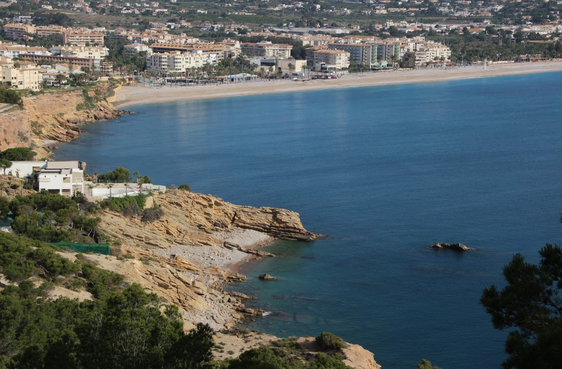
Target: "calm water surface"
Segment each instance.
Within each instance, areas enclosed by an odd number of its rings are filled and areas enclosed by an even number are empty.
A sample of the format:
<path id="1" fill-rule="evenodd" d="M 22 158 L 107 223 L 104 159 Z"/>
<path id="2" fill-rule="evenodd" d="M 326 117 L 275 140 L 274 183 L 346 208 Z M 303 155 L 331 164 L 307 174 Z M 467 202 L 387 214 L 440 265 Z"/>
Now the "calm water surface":
<path id="1" fill-rule="evenodd" d="M 189 183 L 194 191 L 214 194 L 236 204 L 290 208 L 300 213 L 305 228 L 329 237 L 313 243 L 278 242 L 269 248 L 283 257 L 268 259 L 246 271 L 252 279 L 234 288 L 259 297 L 255 305 L 273 314 L 250 322 L 246 326 L 282 336 L 315 335 L 327 330 L 370 349 L 383 368 L 413 369 L 423 357 L 446 369 L 500 368 L 505 333 L 495 331 L 478 300 L 484 287 L 502 283 L 501 269 L 517 251 L 535 262 L 538 249 L 546 243 L 560 243 L 562 200 L 562 118 L 562 72 L 439 83 L 376 87 L 157 104 L 131 108 L 136 113 L 117 120 L 90 125 L 78 141 L 60 147 L 55 158 L 85 160 L 90 172 L 106 172 L 120 165 L 150 176 L 154 182 L 168 185 Z M 439 252 L 426 248 L 433 242 L 461 242 L 478 250 L 469 253 Z M 256 276 L 265 272 L 283 279 L 275 282 L 260 282 Z"/>

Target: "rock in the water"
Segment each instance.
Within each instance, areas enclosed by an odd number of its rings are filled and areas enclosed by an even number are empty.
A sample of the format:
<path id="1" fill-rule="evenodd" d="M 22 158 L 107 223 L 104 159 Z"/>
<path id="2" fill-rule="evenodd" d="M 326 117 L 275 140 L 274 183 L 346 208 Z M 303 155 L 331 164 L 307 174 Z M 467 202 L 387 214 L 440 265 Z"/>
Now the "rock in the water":
<path id="1" fill-rule="evenodd" d="M 456 251 L 467 251 L 471 250 L 470 248 L 465 245 L 461 243 L 447 244 L 449 243 L 434 243 L 430 246 L 435 249 L 448 249 Z"/>
<path id="2" fill-rule="evenodd" d="M 259 274 L 259 279 L 264 280 L 275 280 L 279 279 L 268 274 L 261 274 L 260 276 Z"/>

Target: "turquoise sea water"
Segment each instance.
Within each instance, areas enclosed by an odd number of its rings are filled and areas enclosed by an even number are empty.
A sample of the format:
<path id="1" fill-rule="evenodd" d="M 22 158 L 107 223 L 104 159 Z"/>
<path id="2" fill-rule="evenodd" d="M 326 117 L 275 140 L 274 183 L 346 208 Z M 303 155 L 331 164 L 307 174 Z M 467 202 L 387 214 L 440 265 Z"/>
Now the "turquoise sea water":
<path id="1" fill-rule="evenodd" d="M 268 259 L 246 270 L 251 280 L 233 288 L 260 297 L 254 304 L 273 313 L 248 323 L 248 327 L 283 336 L 317 335 L 325 329 L 372 351 L 383 368 L 414 369 L 422 357 L 445 369 L 500 368 L 505 332 L 495 331 L 479 302 L 482 289 L 492 284 L 502 284 L 501 269 L 517 251 L 536 262 L 537 252 L 545 243 L 560 243 L 562 200 L 562 72 L 449 82 L 349 89 L 169 103 L 132 107 L 135 114 L 89 126 L 79 140 L 60 147 L 55 158 L 86 160 L 89 172 L 103 172 L 122 166 L 149 175 L 155 183 L 169 184 L 189 183 L 194 191 L 214 194 L 236 204 L 283 207 L 299 212 L 305 227 L 328 237 L 310 244 L 281 241 L 269 247 L 283 257 Z M 432 242 L 461 242 L 477 250 L 462 254 L 428 249 Z M 257 274 L 269 273 L 282 279 L 274 282 L 258 281 Z"/>

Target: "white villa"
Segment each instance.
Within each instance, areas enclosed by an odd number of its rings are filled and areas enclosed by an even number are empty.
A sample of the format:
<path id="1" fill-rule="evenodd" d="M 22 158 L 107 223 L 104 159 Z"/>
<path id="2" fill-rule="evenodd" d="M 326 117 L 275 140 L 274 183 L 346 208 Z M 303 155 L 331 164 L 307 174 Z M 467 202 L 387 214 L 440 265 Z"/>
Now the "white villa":
<path id="1" fill-rule="evenodd" d="M 46 190 L 51 193 L 56 193 L 66 196 L 71 196 L 78 192 L 84 193 L 84 170 L 87 163 L 76 161 L 13 161 L 11 167 L 7 168 L 7 172 L 22 178 L 30 176 L 38 171 L 39 190 Z"/>
<path id="2" fill-rule="evenodd" d="M 117 183 L 113 184 L 99 183 L 95 183 L 84 180 L 84 171 L 87 163 L 78 161 L 13 161 L 11 167 L 6 168 L 6 173 L 13 175 L 19 178 L 23 178 L 37 174 L 39 190 L 45 190 L 51 193 L 58 194 L 65 196 L 72 196 L 79 192 L 83 194 L 87 197 L 94 200 L 101 200 L 105 198 L 112 197 L 135 196 L 141 193 L 146 194 L 152 191 L 157 192 L 166 192 L 166 187 L 162 185 L 129 183 Z"/>

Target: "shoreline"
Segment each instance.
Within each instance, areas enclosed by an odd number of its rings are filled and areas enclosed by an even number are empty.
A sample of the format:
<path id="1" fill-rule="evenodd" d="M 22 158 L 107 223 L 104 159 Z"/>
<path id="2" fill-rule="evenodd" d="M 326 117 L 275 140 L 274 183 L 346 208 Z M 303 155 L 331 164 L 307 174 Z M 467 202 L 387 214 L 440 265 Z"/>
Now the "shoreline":
<path id="1" fill-rule="evenodd" d="M 338 79 L 326 80 L 308 80 L 304 81 L 280 80 L 270 81 L 266 80 L 229 84 L 169 87 L 145 87 L 141 85 L 127 86 L 120 86 L 112 100 L 112 104 L 119 109 L 131 106 L 170 102 L 246 96 L 266 94 L 288 93 L 337 89 L 405 84 L 443 82 L 468 79 L 554 72 L 562 72 L 562 61 L 510 63 L 493 64 L 488 66 L 484 69 L 483 65 L 477 65 L 447 69 L 435 68 L 362 73 L 345 75 Z"/>

